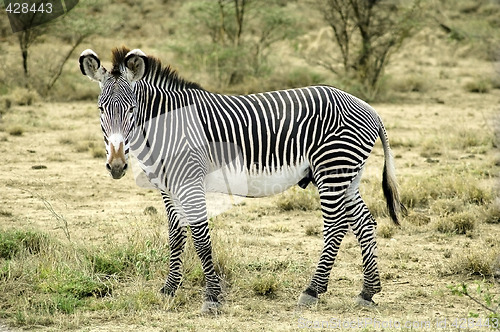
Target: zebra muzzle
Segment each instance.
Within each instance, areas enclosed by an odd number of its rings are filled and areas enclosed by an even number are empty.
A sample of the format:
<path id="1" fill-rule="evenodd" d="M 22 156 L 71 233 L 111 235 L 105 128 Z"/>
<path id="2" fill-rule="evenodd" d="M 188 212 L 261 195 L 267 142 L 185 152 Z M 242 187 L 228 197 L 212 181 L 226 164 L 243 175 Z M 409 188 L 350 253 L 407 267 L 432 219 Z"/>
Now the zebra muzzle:
<path id="1" fill-rule="evenodd" d="M 120 142 L 117 150 L 114 145 L 115 144 L 110 144 L 110 154 L 107 162 L 106 167 L 110 173 L 113 179 L 118 179 L 122 178 L 125 174 L 128 167 L 125 156 L 124 151 L 124 147 L 123 142 Z"/>

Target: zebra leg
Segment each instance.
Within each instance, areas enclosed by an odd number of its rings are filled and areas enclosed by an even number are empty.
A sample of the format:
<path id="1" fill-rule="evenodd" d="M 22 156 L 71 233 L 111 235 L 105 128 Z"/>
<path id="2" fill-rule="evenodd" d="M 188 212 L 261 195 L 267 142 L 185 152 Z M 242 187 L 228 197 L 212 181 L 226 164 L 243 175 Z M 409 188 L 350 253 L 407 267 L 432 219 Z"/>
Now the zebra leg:
<path id="1" fill-rule="evenodd" d="M 318 300 L 319 294 L 326 292 L 330 273 L 339 249 L 341 242 L 348 230 L 348 225 L 345 221 L 345 208 L 343 204 L 345 190 L 340 192 L 330 191 L 324 191 L 322 194 L 320 188 L 320 197 L 324 223 L 323 234 L 324 240 L 324 244 L 317 268 L 309 285 L 299 298 L 298 305 L 308 305 L 315 304 Z"/>
<path id="2" fill-rule="evenodd" d="M 176 210 L 170 197 L 167 193 L 162 193 L 162 195 L 166 208 L 169 226 L 169 242 L 170 252 L 169 273 L 164 285 L 160 290 L 163 294 L 171 296 L 175 295 L 175 293 L 179 286 L 181 281 L 182 275 L 181 267 L 182 263 L 182 253 L 183 253 L 186 241 L 186 227 L 180 225 L 180 218 Z"/>
<path id="3" fill-rule="evenodd" d="M 356 300 L 357 303 L 363 305 L 375 305 L 372 299 L 373 295 L 381 291 L 381 284 L 377 264 L 377 253 L 375 232 L 376 228 L 376 222 L 361 197 L 358 188 L 359 180 L 353 182 L 346 195 L 346 209 L 347 219 L 360 245 L 362 254 L 363 264 L 363 273 L 364 277 L 363 288 Z"/>
<path id="4" fill-rule="evenodd" d="M 219 301 L 219 296 L 221 293 L 221 289 L 219 279 L 215 272 L 212 256 L 211 240 L 207 220 L 190 226 L 191 231 L 196 252 L 200 258 L 206 281 L 206 286 L 205 301 L 201 309 L 202 313 L 212 313 L 217 312 L 217 309 L 222 305 Z"/>

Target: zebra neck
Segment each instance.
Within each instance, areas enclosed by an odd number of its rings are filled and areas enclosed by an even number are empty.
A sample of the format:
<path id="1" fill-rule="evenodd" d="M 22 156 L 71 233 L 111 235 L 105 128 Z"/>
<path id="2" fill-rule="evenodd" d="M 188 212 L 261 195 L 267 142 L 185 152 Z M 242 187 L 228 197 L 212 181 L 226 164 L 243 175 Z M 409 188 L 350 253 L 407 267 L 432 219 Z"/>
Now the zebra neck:
<path id="1" fill-rule="evenodd" d="M 147 85 L 147 88 L 139 87 L 136 91 L 138 110 L 136 121 L 136 127 L 143 128 L 149 126 L 151 121 L 159 117 L 165 119 L 165 117 L 168 113 L 168 117 L 174 117 L 177 115 L 196 112 L 196 108 L 194 100 L 198 96 L 194 96 L 206 91 L 201 90 L 191 89 L 171 91 L 160 88 L 155 86 Z"/>

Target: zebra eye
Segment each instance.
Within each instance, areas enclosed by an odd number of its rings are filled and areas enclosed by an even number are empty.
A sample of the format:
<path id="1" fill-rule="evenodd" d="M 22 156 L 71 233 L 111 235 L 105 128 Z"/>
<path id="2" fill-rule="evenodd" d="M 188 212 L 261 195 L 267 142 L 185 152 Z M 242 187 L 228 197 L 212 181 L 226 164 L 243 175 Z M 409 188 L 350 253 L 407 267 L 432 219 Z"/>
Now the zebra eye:
<path id="1" fill-rule="evenodd" d="M 130 106 L 127 112 L 131 114 L 132 114 L 134 110 L 134 106 Z"/>
<path id="2" fill-rule="evenodd" d="M 101 116 L 104 112 L 104 108 L 100 106 L 98 108 L 100 112 L 100 114 Z"/>

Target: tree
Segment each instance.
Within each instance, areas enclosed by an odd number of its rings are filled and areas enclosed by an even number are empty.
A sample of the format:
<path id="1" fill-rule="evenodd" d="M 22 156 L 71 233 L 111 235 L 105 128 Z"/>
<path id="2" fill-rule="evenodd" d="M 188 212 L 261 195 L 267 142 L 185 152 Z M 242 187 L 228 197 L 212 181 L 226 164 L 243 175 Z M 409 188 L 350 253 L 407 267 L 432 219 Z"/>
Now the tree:
<path id="1" fill-rule="evenodd" d="M 372 98 L 378 93 L 380 80 L 392 54 L 399 49 L 403 42 L 413 34 L 418 25 L 420 0 L 412 0 L 411 5 L 405 6 L 402 1 L 374 0 L 315 0 L 316 6 L 323 13 L 323 17 L 333 32 L 333 41 L 338 47 L 339 56 L 323 55 L 316 55 L 314 61 L 337 75 L 343 75 L 360 83 L 364 89 L 365 97 Z"/>
<path id="2" fill-rule="evenodd" d="M 277 42 L 288 38 L 297 33 L 294 28 L 294 20 L 291 15 L 287 13 L 282 1 L 276 0 L 267 1 L 261 0 L 224 0 L 210 1 L 202 0 L 186 3 L 186 9 L 188 17 L 184 26 L 189 27 L 189 31 L 185 32 L 188 36 L 183 44 L 174 46 L 175 51 L 192 64 L 200 63 L 206 65 L 204 69 L 210 72 L 220 86 L 230 86 L 241 83 L 247 75 L 260 75 L 267 70 L 267 64 L 271 46 Z"/>
<path id="3" fill-rule="evenodd" d="M 76 48 L 88 37 L 100 31 L 104 28 L 103 24 L 97 19 L 97 23 L 89 24 L 89 18 L 98 6 L 103 6 L 103 4 L 85 4 L 81 3 L 76 7 L 77 1 L 71 1 L 65 0 L 66 10 L 74 9 L 65 13 L 63 7 L 59 8 L 59 12 L 54 11 L 52 16 L 49 17 L 43 16 L 47 14 L 39 11 L 29 11 L 24 14 L 11 17 L 11 24 L 12 28 L 15 32 L 21 52 L 22 64 L 24 77 L 23 84 L 28 89 L 34 88 L 39 93 L 44 96 L 50 91 L 62 73 L 64 66 L 69 59 Z M 30 67 L 31 62 L 31 48 L 40 40 L 50 39 L 54 38 L 62 40 L 69 46 L 67 49 L 62 49 L 44 62 L 43 68 L 43 73 L 38 75 L 32 75 L 32 71 Z M 34 3 L 38 9 L 41 4 L 46 2 L 36 0 Z"/>

